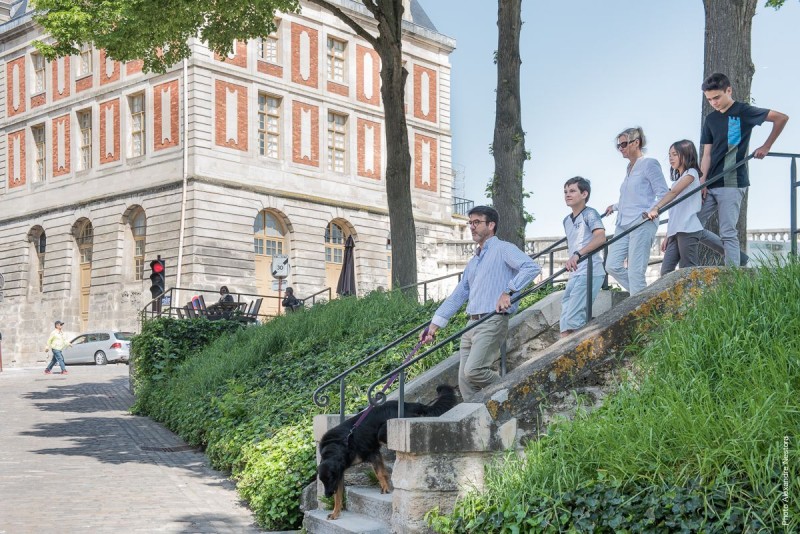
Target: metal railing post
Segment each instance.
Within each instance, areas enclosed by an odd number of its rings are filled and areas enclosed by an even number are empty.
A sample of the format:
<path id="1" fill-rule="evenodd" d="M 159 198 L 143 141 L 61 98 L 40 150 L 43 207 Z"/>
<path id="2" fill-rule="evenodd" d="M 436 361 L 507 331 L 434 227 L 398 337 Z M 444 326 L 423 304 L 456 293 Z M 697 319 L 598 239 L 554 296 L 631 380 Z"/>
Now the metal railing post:
<path id="1" fill-rule="evenodd" d="M 345 411 L 346 410 L 345 403 L 345 379 L 343 376 L 340 380 L 340 424 L 345 422 Z"/>
<path id="2" fill-rule="evenodd" d="M 587 323 L 592 320 L 592 315 L 593 301 L 592 297 L 593 293 L 593 256 L 591 256 L 586 260 L 587 276 L 587 283 L 586 306 L 587 313 L 586 320 Z"/>
<path id="3" fill-rule="evenodd" d="M 797 167 L 796 158 L 792 156 L 790 170 L 790 180 L 791 184 L 790 195 L 790 249 L 793 256 L 797 257 L 797 240 L 798 236 L 797 219 L 797 189 L 800 184 L 798 184 L 797 175 Z"/>
<path id="4" fill-rule="evenodd" d="M 501 345 L 500 352 L 501 359 L 500 364 L 500 375 L 505 377 L 507 370 L 507 342 L 505 339 Z"/>
<path id="5" fill-rule="evenodd" d="M 404 399 L 405 377 L 406 373 L 405 370 L 402 370 L 399 375 L 399 381 L 398 404 L 398 418 L 404 418 Z"/>

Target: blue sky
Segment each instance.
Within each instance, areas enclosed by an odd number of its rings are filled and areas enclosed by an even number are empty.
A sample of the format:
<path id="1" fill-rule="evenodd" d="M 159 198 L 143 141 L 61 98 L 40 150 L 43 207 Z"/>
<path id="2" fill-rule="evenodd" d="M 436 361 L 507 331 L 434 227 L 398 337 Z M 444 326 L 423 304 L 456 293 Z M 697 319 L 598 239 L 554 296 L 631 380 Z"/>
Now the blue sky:
<path id="1" fill-rule="evenodd" d="M 533 159 L 526 164 L 525 186 L 533 195 L 525 204 L 536 220 L 526 228 L 528 236 L 549 236 L 564 233 L 560 223 L 567 212 L 563 199 L 563 182 L 576 174 L 591 179 L 593 189 L 590 204 L 599 210 L 616 201 L 626 165 L 613 146 L 615 134 L 629 126 L 642 125 L 648 140 L 648 155 L 659 159 L 666 174 L 669 144 L 685 137 L 698 143 L 701 117 L 704 19 L 703 0 L 673 0 L 666 2 L 571 0 L 562 2 L 523 2 L 523 25 L 521 41 L 523 126 Z M 485 202 L 484 189 L 495 165 L 489 151 L 494 125 L 496 70 L 492 57 L 497 45 L 497 0 L 419 0 L 440 33 L 456 38 L 457 48 L 452 54 L 452 122 L 454 167 L 465 172 L 467 197 L 479 203 Z M 800 153 L 800 55 L 800 2 L 789 0 L 780 11 L 759 7 L 753 23 L 753 60 L 756 68 L 752 88 L 753 104 L 787 113 L 791 119 L 772 151 Z M 788 228 L 789 162 L 775 159 L 751 162 L 749 228 Z M 767 136 L 771 125 L 767 124 L 754 131 L 750 151 L 761 145 Z"/>

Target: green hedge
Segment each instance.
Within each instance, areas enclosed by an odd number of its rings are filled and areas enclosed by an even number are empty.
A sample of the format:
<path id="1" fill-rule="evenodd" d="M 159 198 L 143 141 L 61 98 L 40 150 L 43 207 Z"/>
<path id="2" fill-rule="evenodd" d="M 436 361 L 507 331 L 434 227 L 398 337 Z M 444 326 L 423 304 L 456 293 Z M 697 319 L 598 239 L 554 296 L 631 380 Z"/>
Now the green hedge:
<path id="1" fill-rule="evenodd" d="M 314 478 L 316 466 L 311 421 L 314 415 L 338 410 L 338 387 L 330 389 L 331 405 L 323 410 L 312 403 L 312 392 L 323 382 L 431 317 L 435 304 L 422 306 L 395 293 L 373 293 L 362 299 L 346 298 L 274 319 L 264 325 L 241 328 L 234 323 L 161 319 L 147 323 L 133 345 L 138 390 L 134 411 L 160 421 L 190 443 L 204 447 L 214 467 L 234 473 L 241 496 L 248 501 L 260 525 L 269 529 L 296 528 L 300 523 L 299 499 L 302 488 Z M 355 412 L 366 404 L 366 389 L 373 380 L 401 362 L 415 342 L 413 338 L 392 351 L 388 359 L 371 364 L 347 384 L 347 409 Z M 410 377 L 442 360 L 454 350 L 452 343 L 428 362 L 413 369 Z M 456 319 L 448 327 L 449 332 L 464 325 L 464 319 Z"/>
<path id="2" fill-rule="evenodd" d="M 438 303 L 419 304 L 396 293 L 375 292 L 363 298 L 344 298 L 272 320 L 263 325 L 241 328 L 238 323 L 210 322 L 204 320 L 184 321 L 164 319 L 148 322 L 133 343 L 136 373 L 137 395 L 134 411 L 160 421 L 191 444 L 204 447 L 213 466 L 233 473 L 241 496 L 248 501 L 260 525 L 269 529 L 297 528 L 302 519 L 299 509 L 300 492 L 316 476 L 315 449 L 310 423 L 315 414 L 339 411 L 338 383 L 327 392 L 331 398 L 328 408 L 319 408 L 311 402 L 314 389 L 343 370 L 430 318 Z M 346 384 L 347 411 L 356 412 L 366 406 L 366 390 L 373 380 L 401 363 L 417 340 L 415 336 L 391 351 L 387 357 L 369 365 Z M 409 370 L 409 379 L 443 360 L 457 349 L 457 340 Z M 439 338 L 465 326 L 464 314 L 456 316 Z M 547 293 L 526 298 L 522 306 L 530 306 Z"/>
<path id="3" fill-rule="evenodd" d="M 633 359 L 633 369 L 617 393 L 607 398 L 603 408 L 551 426 L 541 439 L 530 444 L 522 458 L 508 457 L 487 471 L 485 491 L 471 493 L 458 502 L 452 515 L 429 514 L 429 521 L 438 532 L 796 532 L 800 526 L 800 456 L 797 441 L 800 422 L 800 262 L 752 271 L 735 271 L 714 290 L 709 291 L 679 319 L 659 319 Z"/>

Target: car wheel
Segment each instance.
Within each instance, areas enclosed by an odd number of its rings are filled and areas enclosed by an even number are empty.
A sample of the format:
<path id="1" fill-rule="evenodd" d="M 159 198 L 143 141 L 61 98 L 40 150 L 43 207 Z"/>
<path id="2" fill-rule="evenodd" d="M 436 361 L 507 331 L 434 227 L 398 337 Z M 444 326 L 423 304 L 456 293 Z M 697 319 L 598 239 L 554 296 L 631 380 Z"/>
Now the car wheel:
<path id="1" fill-rule="evenodd" d="M 94 356 L 94 358 L 96 365 L 106 365 L 108 362 L 107 358 L 104 352 L 102 351 L 97 351 Z"/>

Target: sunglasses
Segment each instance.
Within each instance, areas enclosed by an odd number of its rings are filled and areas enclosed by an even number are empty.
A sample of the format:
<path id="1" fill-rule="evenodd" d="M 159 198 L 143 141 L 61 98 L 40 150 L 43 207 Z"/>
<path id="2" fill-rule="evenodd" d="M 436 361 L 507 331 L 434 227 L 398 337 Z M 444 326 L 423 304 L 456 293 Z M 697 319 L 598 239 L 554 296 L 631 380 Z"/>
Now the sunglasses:
<path id="1" fill-rule="evenodd" d="M 637 140 L 638 139 L 633 139 L 635 140 L 625 141 L 616 144 L 617 151 L 622 149 L 627 148 L 627 146 Z"/>

